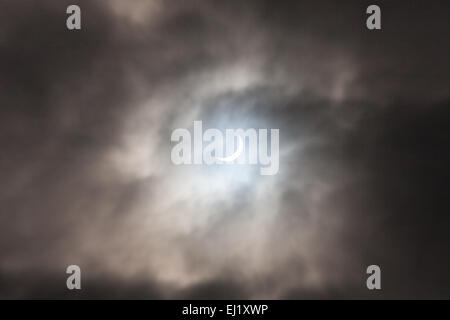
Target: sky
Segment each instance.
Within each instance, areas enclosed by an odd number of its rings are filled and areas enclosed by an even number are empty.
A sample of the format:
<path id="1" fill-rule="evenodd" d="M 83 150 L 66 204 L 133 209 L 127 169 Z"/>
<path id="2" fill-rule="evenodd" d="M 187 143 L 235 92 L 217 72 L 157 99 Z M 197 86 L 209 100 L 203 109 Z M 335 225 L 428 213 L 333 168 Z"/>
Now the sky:
<path id="1" fill-rule="evenodd" d="M 0 1 L 0 299 L 440 299 L 450 299 L 450 211 L 448 197 L 449 168 L 450 86 L 448 1 L 376 1 L 382 11 L 382 30 L 366 29 L 368 1 L 228 1 L 210 0 L 168 1 L 158 0 Z M 272 176 L 260 176 L 255 166 L 176 166 L 170 161 L 172 130 L 191 127 L 196 119 L 209 128 L 276 128 L 280 130 L 279 172 Z M 82 291 L 66 289 L 66 267 L 77 264 L 82 269 Z M 82 30 L 71 31 L 66 28 L 66 8 L 72 3 L 81 7 Z M 371 264 L 380 265 L 382 290 L 368 290 L 366 268 Z"/>

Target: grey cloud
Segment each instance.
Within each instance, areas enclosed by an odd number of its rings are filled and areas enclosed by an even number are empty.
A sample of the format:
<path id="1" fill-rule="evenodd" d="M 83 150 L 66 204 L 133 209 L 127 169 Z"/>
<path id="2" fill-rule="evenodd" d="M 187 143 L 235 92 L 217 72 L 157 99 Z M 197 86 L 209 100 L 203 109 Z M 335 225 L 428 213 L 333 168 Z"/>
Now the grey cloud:
<path id="1" fill-rule="evenodd" d="M 133 0 L 125 7 L 117 1 L 77 1 L 82 8 L 83 30 L 69 33 L 65 28 L 65 9 L 70 2 L 4 2 L 0 8 L 0 131 L 2 183 L 0 187 L 0 298 L 214 298 L 448 298 L 449 208 L 446 199 L 448 175 L 448 120 L 449 89 L 447 3 L 442 1 L 407 6 L 383 1 L 383 31 L 371 34 L 363 27 L 365 2 L 301 1 L 277 3 L 266 1 L 187 1 L 178 3 Z M 179 126 L 188 127 L 199 118 L 208 126 L 223 128 L 228 126 L 280 128 L 280 174 L 269 179 L 247 170 L 240 171 L 172 166 L 170 162 L 170 132 Z M 371 263 L 383 266 L 383 292 L 376 296 L 365 290 L 365 267 Z M 82 292 L 65 291 L 65 266 L 79 263 L 86 276 Z"/>

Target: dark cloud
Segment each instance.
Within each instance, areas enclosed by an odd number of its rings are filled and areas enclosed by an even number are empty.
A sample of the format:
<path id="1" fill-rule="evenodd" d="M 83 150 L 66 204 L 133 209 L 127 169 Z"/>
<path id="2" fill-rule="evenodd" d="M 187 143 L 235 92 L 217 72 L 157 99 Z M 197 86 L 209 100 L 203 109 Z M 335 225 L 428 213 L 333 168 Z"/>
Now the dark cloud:
<path id="1" fill-rule="evenodd" d="M 380 2 L 384 29 L 372 33 L 365 28 L 365 1 L 282 1 L 180 1 L 103 1 L 76 1 L 82 9 L 82 31 L 70 32 L 65 28 L 66 7 L 74 1 L 43 2 L 38 0 L 0 3 L 0 144 L 2 148 L 0 198 L 0 298 L 135 298 L 158 299 L 172 298 L 213 299 L 238 298 L 450 298 L 449 271 L 450 216 L 447 198 L 450 83 L 447 1 Z M 192 125 L 193 120 L 203 120 L 206 127 L 280 128 L 280 172 L 274 177 L 261 177 L 254 169 L 176 167 L 169 162 L 171 130 Z M 79 293 L 65 289 L 65 268 L 73 263 L 82 266 L 84 288 Z M 374 293 L 365 289 L 366 266 L 377 263 L 382 269 L 382 291 Z"/>
<path id="2" fill-rule="evenodd" d="M 107 276 L 98 275 L 93 278 L 83 276 L 82 291 L 73 290 L 72 292 L 60 283 L 65 283 L 67 274 L 63 273 L 47 273 L 46 271 L 28 270 L 28 272 L 22 274 L 16 273 L 10 273 L 0 276 L 0 299 L 62 299 L 66 300 L 77 299 L 162 299 L 163 297 L 157 287 L 150 281 L 143 282 L 138 279 L 128 279 L 124 281 L 120 279 L 111 278 Z"/>

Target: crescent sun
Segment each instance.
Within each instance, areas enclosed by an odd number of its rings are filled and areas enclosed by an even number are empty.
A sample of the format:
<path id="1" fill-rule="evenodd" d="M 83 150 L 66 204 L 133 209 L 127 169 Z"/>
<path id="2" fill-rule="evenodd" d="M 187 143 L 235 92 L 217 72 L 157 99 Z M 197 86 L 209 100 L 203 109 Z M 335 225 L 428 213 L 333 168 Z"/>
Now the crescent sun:
<path id="1" fill-rule="evenodd" d="M 231 155 L 227 157 L 216 157 L 217 160 L 225 162 L 231 162 L 235 160 L 240 156 L 242 152 L 244 147 L 242 138 L 238 134 L 238 147 L 236 151 Z"/>

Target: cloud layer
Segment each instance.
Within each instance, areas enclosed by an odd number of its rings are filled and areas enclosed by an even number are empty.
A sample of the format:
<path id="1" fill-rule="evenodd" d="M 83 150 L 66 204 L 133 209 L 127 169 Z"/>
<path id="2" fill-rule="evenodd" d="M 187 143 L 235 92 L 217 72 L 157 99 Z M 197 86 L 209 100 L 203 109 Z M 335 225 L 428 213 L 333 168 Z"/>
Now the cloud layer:
<path id="1" fill-rule="evenodd" d="M 448 2 L 401 4 L 382 1 L 383 31 L 373 33 L 365 28 L 365 9 L 369 2 L 303 1 L 277 3 L 266 1 L 188 1 L 178 2 L 154 0 L 106 1 L 76 1 L 82 10 L 82 30 L 74 32 L 65 29 L 66 7 L 75 1 L 35 1 L 5 2 L 0 5 L 0 144 L 3 152 L 0 158 L 0 298 L 200 298 L 450 298 L 450 220 L 448 200 L 449 75 Z M 170 134 L 174 128 L 190 128 L 195 119 L 210 127 L 280 128 L 280 172 L 275 176 L 263 177 L 249 167 L 178 167 L 170 162 Z M 73 293 L 65 288 L 65 268 L 73 263 L 82 267 L 83 290 Z M 383 291 L 375 293 L 366 290 L 366 266 L 373 264 L 381 265 Z"/>

